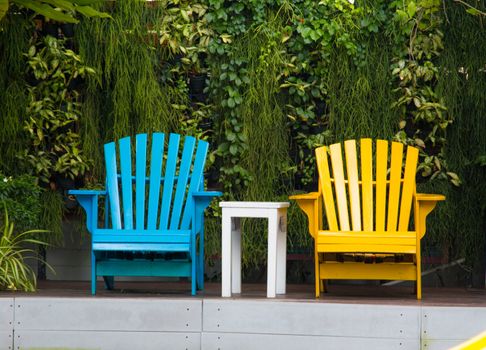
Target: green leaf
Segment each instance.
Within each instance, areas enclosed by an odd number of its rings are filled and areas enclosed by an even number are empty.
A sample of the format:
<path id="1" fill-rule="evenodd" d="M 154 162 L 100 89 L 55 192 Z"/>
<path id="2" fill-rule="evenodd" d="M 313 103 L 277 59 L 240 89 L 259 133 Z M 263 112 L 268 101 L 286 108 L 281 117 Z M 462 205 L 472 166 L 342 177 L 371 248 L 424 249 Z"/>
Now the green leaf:
<path id="1" fill-rule="evenodd" d="M 475 16 L 481 15 L 481 11 L 477 10 L 479 9 L 473 8 L 469 8 L 465 11 L 468 13 Z"/>
<path id="2" fill-rule="evenodd" d="M 87 17 L 91 17 L 108 18 L 113 18 L 107 13 L 98 11 L 93 8 L 89 6 L 76 6 L 76 11 Z"/>
<path id="3" fill-rule="evenodd" d="M 407 9 L 407 13 L 410 18 L 411 18 L 415 15 L 416 11 L 416 6 L 415 2 L 412 1 L 408 3 Z"/>
<path id="4" fill-rule="evenodd" d="M 73 11 L 75 6 L 73 4 L 71 1 L 63 0 L 42 0 L 42 2 L 52 5 L 54 7 L 60 8 L 60 9 L 64 10 L 68 10 Z"/>
<path id="5" fill-rule="evenodd" d="M 236 155 L 237 154 L 237 150 L 238 150 L 236 145 L 232 145 L 229 147 L 229 151 L 232 155 Z"/>
<path id="6" fill-rule="evenodd" d="M 103 0 L 69 0 L 73 3 L 77 5 L 83 6 L 87 6 L 99 3 L 103 3 Z"/>
<path id="7" fill-rule="evenodd" d="M 47 4 L 32 0 L 12 0 L 12 2 L 24 7 L 32 10 L 39 14 L 43 15 L 46 17 L 57 21 L 71 23 L 78 23 L 79 21 L 72 16 L 62 12 L 56 10 L 51 6 Z"/>
<path id="8" fill-rule="evenodd" d="M 3 18 L 8 10 L 9 6 L 9 0 L 0 0 L 0 21 Z"/>

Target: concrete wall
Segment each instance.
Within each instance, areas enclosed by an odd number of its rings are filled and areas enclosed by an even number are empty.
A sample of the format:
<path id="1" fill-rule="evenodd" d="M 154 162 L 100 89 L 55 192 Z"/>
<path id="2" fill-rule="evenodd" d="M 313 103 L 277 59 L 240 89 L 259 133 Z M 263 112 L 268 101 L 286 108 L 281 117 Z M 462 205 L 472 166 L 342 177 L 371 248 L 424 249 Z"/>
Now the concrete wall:
<path id="1" fill-rule="evenodd" d="M 176 349 L 233 350 L 266 349 L 293 350 L 311 347 L 317 349 L 434 349 L 447 349 L 477 334 L 486 329 L 486 307 L 432 307 L 412 306 L 326 303 L 315 301 L 249 300 L 181 298 L 94 298 L 10 297 L 0 297 L 0 349 L 160 349 Z"/>

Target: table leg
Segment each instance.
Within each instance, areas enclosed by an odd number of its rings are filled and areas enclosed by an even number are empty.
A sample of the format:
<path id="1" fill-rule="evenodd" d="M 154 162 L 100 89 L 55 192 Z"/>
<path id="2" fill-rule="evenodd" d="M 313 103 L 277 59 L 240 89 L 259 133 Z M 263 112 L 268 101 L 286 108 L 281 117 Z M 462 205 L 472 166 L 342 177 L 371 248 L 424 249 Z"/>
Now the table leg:
<path id="1" fill-rule="evenodd" d="M 241 293 L 241 219 L 238 217 L 233 217 L 232 220 L 231 246 L 232 254 L 231 267 L 232 265 L 231 277 L 231 293 Z"/>
<path id="2" fill-rule="evenodd" d="M 222 261 L 221 265 L 222 273 L 222 297 L 231 297 L 231 262 L 232 260 L 231 247 L 232 249 L 231 242 L 232 231 L 231 226 L 231 217 L 225 213 L 225 209 L 223 207 L 222 214 Z"/>
<path id="3" fill-rule="evenodd" d="M 286 252 L 287 230 L 287 225 L 286 208 L 279 210 L 279 221 L 277 239 L 277 272 L 276 279 L 277 277 L 276 286 L 276 294 L 286 294 Z"/>
<path id="4" fill-rule="evenodd" d="M 277 210 L 274 210 L 268 218 L 268 257 L 267 264 L 268 268 L 267 273 L 267 298 L 274 298 L 276 295 L 276 284 L 277 262 L 277 246 L 278 228 L 278 224 L 279 216 Z"/>

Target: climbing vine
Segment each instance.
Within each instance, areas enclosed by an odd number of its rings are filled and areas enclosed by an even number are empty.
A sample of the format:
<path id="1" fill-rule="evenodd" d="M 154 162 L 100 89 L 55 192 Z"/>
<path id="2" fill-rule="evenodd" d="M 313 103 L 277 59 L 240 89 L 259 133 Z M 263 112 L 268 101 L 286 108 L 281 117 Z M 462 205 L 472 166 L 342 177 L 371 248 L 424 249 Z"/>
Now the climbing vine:
<path id="1" fill-rule="evenodd" d="M 393 65 L 393 74 L 399 86 L 395 91 L 399 94 L 398 100 L 392 105 L 399 111 L 401 117 L 400 126 L 401 131 L 396 135 L 397 140 L 419 147 L 421 151 L 420 162 L 418 168 L 424 178 L 449 178 L 454 185 L 459 186 L 460 180 L 456 173 L 449 170 L 444 156 L 446 141 L 446 130 L 452 122 L 452 117 L 449 113 L 443 97 L 437 92 L 437 83 L 440 78 L 441 72 L 437 64 L 443 49 L 443 34 L 440 29 L 442 20 L 441 15 L 442 8 L 441 1 L 420 0 L 397 3 L 395 17 L 403 37 L 408 39 L 402 43 L 402 56 L 396 58 L 397 62 Z"/>

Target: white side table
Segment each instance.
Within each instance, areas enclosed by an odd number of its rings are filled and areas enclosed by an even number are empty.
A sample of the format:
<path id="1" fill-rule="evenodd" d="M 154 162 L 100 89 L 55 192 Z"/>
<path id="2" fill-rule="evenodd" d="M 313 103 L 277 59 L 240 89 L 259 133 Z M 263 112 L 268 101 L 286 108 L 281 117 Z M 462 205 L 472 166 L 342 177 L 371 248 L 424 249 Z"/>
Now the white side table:
<path id="1" fill-rule="evenodd" d="M 268 218 L 268 257 L 267 264 L 268 268 L 267 277 L 267 298 L 273 298 L 278 294 L 285 294 L 286 286 L 286 253 L 287 209 L 289 206 L 289 202 L 223 202 L 219 203 L 222 208 L 222 297 L 230 297 L 232 293 L 241 293 L 241 229 L 240 218 L 244 217 L 249 218 Z"/>

